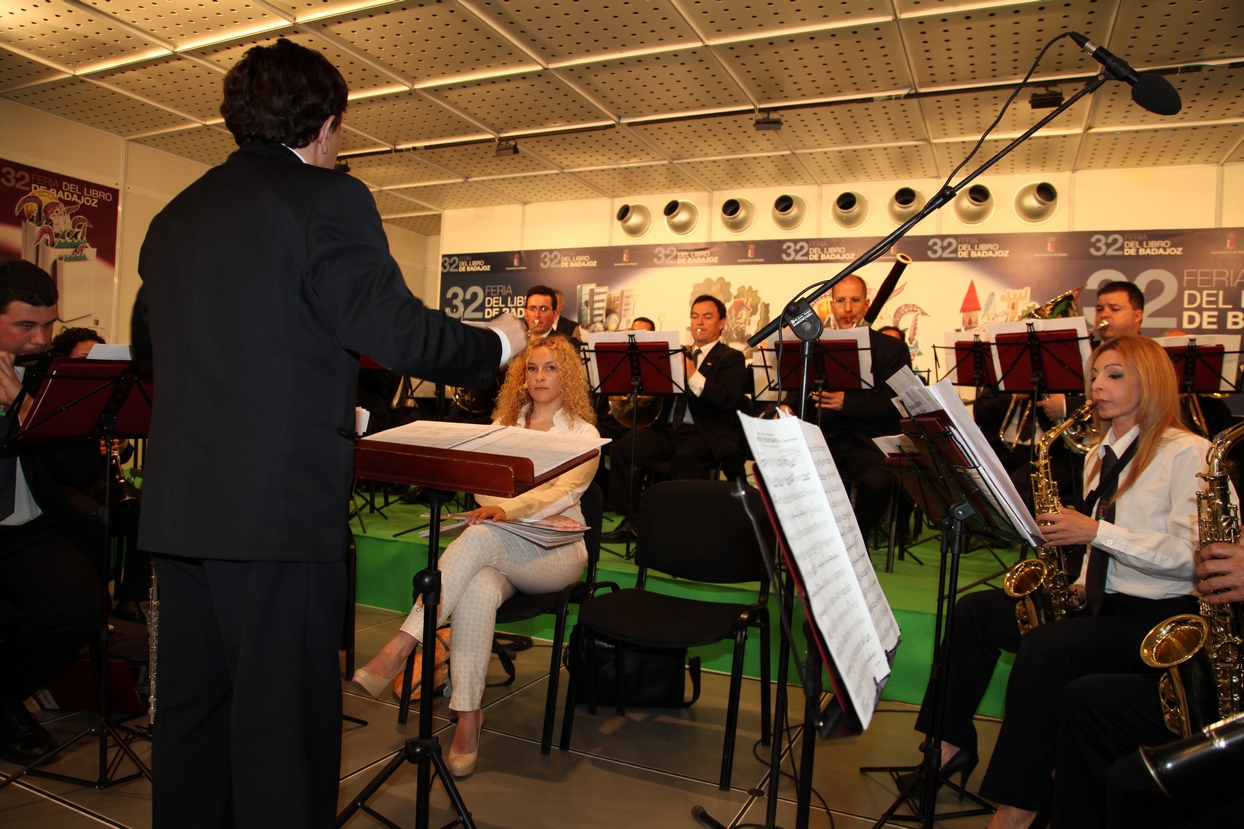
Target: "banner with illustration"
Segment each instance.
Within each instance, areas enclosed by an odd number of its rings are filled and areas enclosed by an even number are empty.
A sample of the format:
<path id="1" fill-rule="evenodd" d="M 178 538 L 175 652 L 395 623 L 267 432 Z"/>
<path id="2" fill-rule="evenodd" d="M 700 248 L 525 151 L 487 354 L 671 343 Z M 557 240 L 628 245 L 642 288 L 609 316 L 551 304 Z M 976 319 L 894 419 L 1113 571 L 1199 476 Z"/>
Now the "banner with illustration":
<path id="1" fill-rule="evenodd" d="M 119 190 L 46 170 L 0 159 L 0 258 L 21 258 L 40 266 L 55 279 L 59 293 L 59 316 L 64 325 L 93 328 L 108 338 L 107 327 L 111 318 L 115 278 Z"/>
<path id="2" fill-rule="evenodd" d="M 910 236 L 900 241 L 887 256 L 860 271 L 873 295 L 901 251 L 913 260 L 873 326 L 893 325 L 901 329 L 918 369 L 936 369 L 937 378 L 946 372 L 943 332 L 1019 319 L 1025 312 L 1069 290 L 1084 286 L 1079 305 L 1092 321 L 1097 286 L 1112 280 L 1128 280 L 1145 292 L 1146 304 L 1142 333 L 1157 337 L 1177 328 L 1189 334 L 1244 333 L 1244 228 L 1162 231 L 1111 231 Z M 447 255 L 441 259 L 441 307 L 457 318 L 485 320 L 504 310 L 521 314 L 528 288 L 540 284 L 561 290 L 565 298 L 564 315 L 590 331 L 626 329 L 637 315 L 652 318 L 662 330 L 679 330 L 687 343 L 689 306 L 692 297 L 707 293 L 719 297 L 729 310 L 725 341 L 740 345 L 803 288 L 831 277 L 878 242 L 877 238 L 858 238 L 609 247 Z M 828 295 L 816 305 L 823 318 L 828 315 Z"/>

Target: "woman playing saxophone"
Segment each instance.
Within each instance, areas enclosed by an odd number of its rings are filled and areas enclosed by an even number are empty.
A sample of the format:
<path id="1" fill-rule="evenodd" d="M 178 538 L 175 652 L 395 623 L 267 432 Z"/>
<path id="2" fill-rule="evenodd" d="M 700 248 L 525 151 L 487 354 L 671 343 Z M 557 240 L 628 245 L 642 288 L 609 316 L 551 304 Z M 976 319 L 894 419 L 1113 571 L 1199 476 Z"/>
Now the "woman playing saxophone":
<path id="1" fill-rule="evenodd" d="M 958 602 L 949 665 L 942 773 L 969 771 L 975 764 L 975 732 L 970 719 L 988 684 L 1001 649 L 1017 653 L 1005 696 L 1007 711 L 980 794 L 1001 805 L 989 826 L 1025 828 L 1050 804 L 1060 704 L 1066 684 L 1089 673 L 1126 673 L 1140 670 L 1139 643 L 1155 622 L 1195 608 L 1192 583 L 1198 480 L 1209 443 L 1181 425 L 1173 365 L 1160 347 L 1146 338 L 1126 335 L 1096 348 L 1086 366 L 1087 396 L 1096 403 L 1095 418 L 1101 440 L 1085 457 L 1085 514 L 1066 509 L 1037 516 L 1048 543 L 1056 546 L 1091 545 L 1091 550 L 1073 581 L 1074 609 L 1065 619 L 1035 628 L 1021 638 L 1014 616 L 1014 601 L 999 590 L 970 594 Z"/>

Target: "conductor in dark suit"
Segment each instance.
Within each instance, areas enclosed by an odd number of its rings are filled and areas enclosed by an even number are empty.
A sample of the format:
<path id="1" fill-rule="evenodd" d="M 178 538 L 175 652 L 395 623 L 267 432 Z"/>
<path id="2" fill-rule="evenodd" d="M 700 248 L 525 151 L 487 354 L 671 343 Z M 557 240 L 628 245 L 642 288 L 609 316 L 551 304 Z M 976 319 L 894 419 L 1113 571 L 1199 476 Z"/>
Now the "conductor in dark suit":
<path id="1" fill-rule="evenodd" d="M 872 367 L 872 389 L 829 392 L 813 392 L 809 410 L 819 423 L 835 462 L 843 476 L 853 482 L 856 490 L 855 513 L 861 532 L 865 538 L 887 512 L 894 479 L 884 468 L 884 456 L 872 438 L 898 434 L 900 415 L 892 400 L 894 396 L 886 381 L 904 366 L 911 367 L 910 351 L 903 342 L 870 329 L 869 333 Z M 859 277 L 852 274 L 839 282 L 831 289 L 831 312 L 837 329 L 852 328 L 862 325 L 869 306 L 866 283 Z"/>
<path id="2" fill-rule="evenodd" d="M 375 203 L 364 184 L 334 169 L 349 92 L 340 73 L 319 53 L 280 38 L 272 46 L 251 48 L 225 78 L 222 114 L 240 148 L 171 201 L 149 226 L 138 266 L 143 283 L 133 312 L 135 355 L 154 359 L 155 394 L 139 542 L 153 553 L 161 596 L 159 683 L 154 752 L 153 819 L 154 827 L 334 826 L 341 741 L 341 691 L 337 652 L 346 601 L 346 511 L 352 476 L 355 391 L 360 352 L 401 373 L 455 385 L 480 386 L 491 381 L 499 365 L 526 342 L 521 324 L 504 314 L 497 330 L 472 329 L 428 308 L 410 294 L 389 251 Z"/>
<path id="3" fill-rule="evenodd" d="M 636 433 L 635 466 L 643 470 L 662 460 L 669 460 L 672 477 L 677 480 L 702 478 L 723 460 L 742 452 L 741 427 L 736 413 L 746 400 L 751 374 L 742 353 L 719 341 L 726 323 L 724 304 L 715 297 L 702 294 L 692 302 L 690 323 L 693 345 L 685 360 L 687 394 L 676 395 L 660 423 Z M 629 507 L 627 497 L 631 466 L 631 437 L 629 431 L 611 444 L 610 453 L 610 509 L 625 514 Z"/>
<path id="4" fill-rule="evenodd" d="M 101 579 L 88 553 L 97 550 L 99 541 L 79 519 L 62 490 L 62 484 L 81 485 L 101 474 L 99 454 L 85 443 L 78 447 L 32 446 L 19 450 L 0 448 L 0 759 L 25 766 L 54 749 L 53 738 L 28 711 L 23 702 L 63 668 L 86 641 L 102 616 L 103 591 Z M 0 262 L 0 442 L 11 440 L 52 357 L 39 358 L 47 349 L 56 318 L 57 290 L 51 277 L 33 264 L 19 259 Z M 30 366 L 17 365 L 18 358 L 34 358 Z"/>

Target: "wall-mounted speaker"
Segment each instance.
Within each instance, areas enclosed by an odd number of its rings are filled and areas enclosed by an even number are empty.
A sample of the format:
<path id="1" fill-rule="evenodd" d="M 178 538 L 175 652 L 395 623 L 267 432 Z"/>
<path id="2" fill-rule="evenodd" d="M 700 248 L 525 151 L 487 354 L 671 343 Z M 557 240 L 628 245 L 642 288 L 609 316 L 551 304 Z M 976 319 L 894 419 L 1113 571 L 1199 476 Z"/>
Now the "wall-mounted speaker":
<path id="1" fill-rule="evenodd" d="M 671 200 L 665 205 L 664 212 L 665 222 L 668 229 L 676 235 L 686 235 L 694 230 L 698 224 L 699 218 L 699 211 L 694 203 L 686 200 Z"/>
<path id="2" fill-rule="evenodd" d="M 624 204 L 618 210 L 616 217 L 624 234 L 630 237 L 638 237 L 644 235 L 650 227 L 651 221 L 651 214 L 648 208 L 641 204 Z"/>
<path id="3" fill-rule="evenodd" d="M 920 192 L 910 187 L 902 187 L 897 190 L 887 206 L 888 215 L 896 225 L 901 224 L 916 215 L 925 205 L 926 199 Z"/>
<path id="4" fill-rule="evenodd" d="M 1014 203 L 1016 213 L 1022 220 L 1035 223 L 1044 221 L 1052 216 L 1057 210 L 1058 194 L 1054 186 L 1046 182 L 1035 182 L 1024 186 L 1017 192 Z"/>
<path id="5" fill-rule="evenodd" d="M 954 198 L 953 205 L 953 210 L 956 216 L 965 224 L 977 224 L 983 222 L 991 216 L 995 207 L 995 201 L 989 188 L 980 184 L 973 184 Z"/>
<path id="6" fill-rule="evenodd" d="M 723 202 L 721 210 L 721 223 L 728 230 L 736 233 L 744 231 L 752 224 L 755 214 L 753 205 L 749 200 L 742 198 L 732 198 Z"/>
<path id="7" fill-rule="evenodd" d="M 789 231 L 798 228 L 803 222 L 807 215 L 807 209 L 805 201 L 797 195 L 781 195 L 775 199 L 771 213 L 774 224 L 780 229 Z"/>
<path id="8" fill-rule="evenodd" d="M 865 221 L 869 213 L 869 205 L 865 197 L 858 193 L 851 191 L 845 191 L 837 196 L 831 211 L 832 218 L 838 226 L 849 229 L 857 227 Z"/>

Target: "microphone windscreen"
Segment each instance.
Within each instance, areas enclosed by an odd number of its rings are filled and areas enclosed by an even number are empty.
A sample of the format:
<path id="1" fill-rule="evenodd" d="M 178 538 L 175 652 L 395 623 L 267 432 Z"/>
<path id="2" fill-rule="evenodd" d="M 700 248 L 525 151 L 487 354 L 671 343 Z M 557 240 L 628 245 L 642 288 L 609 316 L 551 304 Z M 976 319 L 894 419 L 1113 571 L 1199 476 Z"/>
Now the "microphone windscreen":
<path id="1" fill-rule="evenodd" d="M 1132 89 L 1132 99 L 1143 108 L 1151 112 L 1161 115 L 1174 115 L 1180 112 L 1182 108 L 1182 103 L 1179 93 L 1164 76 L 1153 74 L 1139 75 L 1139 79 Z"/>

